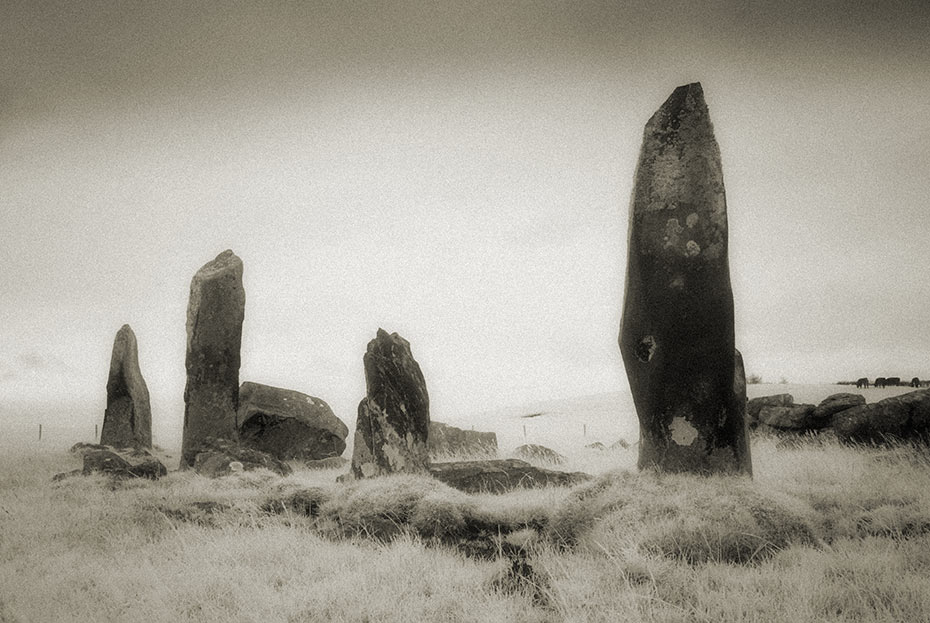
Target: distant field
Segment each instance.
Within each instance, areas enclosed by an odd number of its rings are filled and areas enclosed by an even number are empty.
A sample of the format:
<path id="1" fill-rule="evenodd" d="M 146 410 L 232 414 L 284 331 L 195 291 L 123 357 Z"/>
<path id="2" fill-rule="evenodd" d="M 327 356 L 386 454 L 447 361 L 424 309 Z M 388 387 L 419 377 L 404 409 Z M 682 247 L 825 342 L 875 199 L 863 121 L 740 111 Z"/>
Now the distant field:
<path id="1" fill-rule="evenodd" d="M 638 426 L 631 396 L 625 391 L 544 401 L 450 418 L 434 413 L 435 419 L 464 428 L 497 432 L 500 449 L 506 453 L 522 443 L 535 443 L 545 445 L 562 452 L 572 452 L 596 441 L 609 445 L 621 438 L 634 443 L 638 436 Z M 93 440 L 95 424 L 102 425 L 103 410 L 81 405 L 54 406 L 46 405 L 13 407 L 0 405 L 0 449 L 22 447 L 51 450 L 66 448 L 76 442 Z M 747 386 L 748 398 L 779 393 L 791 393 L 798 403 L 817 403 L 827 396 L 839 392 L 861 393 L 869 403 L 911 391 L 911 387 L 900 387 L 857 389 L 853 386 L 827 384 L 813 385 L 789 384 L 759 384 Z M 169 416 L 163 413 L 155 413 L 153 425 L 154 443 L 174 451 L 180 448 L 180 435 L 163 420 Z M 344 419 L 350 431 L 346 456 L 350 456 L 355 421 L 353 417 Z M 43 423 L 43 439 L 38 441 L 38 424 Z M 181 414 L 174 418 L 181 422 Z"/>

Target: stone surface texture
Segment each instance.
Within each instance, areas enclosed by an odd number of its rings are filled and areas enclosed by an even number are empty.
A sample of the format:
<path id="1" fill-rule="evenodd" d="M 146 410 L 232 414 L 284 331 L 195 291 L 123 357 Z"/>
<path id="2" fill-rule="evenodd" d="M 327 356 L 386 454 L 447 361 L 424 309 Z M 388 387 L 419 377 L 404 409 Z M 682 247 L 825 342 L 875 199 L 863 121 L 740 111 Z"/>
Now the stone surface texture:
<path id="1" fill-rule="evenodd" d="M 639 467 L 704 473 L 723 472 L 752 473 L 745 419 L 745 396 L 737 393 L 733 301 L 728 264 L 727 211 L 720 155 L 700 83 L 678 87 L 646 124 L 629 213 L 628 259 L 624 303 L 619 342 L 640 424 Z"/>
<path id="2" fill-rule="evenodd" d="M 428 447 L 432 456 L 451 455 L 466 455 L 485 454 L 496 455 L 498 449 L 497 436 L 495 432 L 485 432 L 462 429 L 439 422 L 431 421 L 429 427 Z"/>
<path id="3" fill-rule="evenodd" d="M 187 317 L 187 348 L 186 359 L 187 381 L 184 395 L 185 403 L 181 464 L 182 468 L 191 467 L 205 437 L 237 440 L 236 415 L 238 404 L 241 335 L 244 316 L 245 295 L 242 283 L 243 266 L 241 260 L 228 249 L 202 267 L 192 279 Z"/>
<path id="4" fill-rule="evenodd" d="M 200 441 L 200 451 L 195 455 L 192 468 L 202 475 L 212 478 L 228 475 L 237 472 L 259 469 L 266 469 L 283 476 L 289 475 L 292 471 L 291 467 L 286 463 L 266 453 L 230 441 L 226 439 L 208 437 Z"/>
<path id="5" fill-rule="evenodd" d="M 776 407 L 791 407 L 794 403 L 794 399 L 792 395 L 787 393 L 774 395 L 757 397 L 747 401 L 746 412 L 748 423 L 753 426 L 758 423 L 762 408 L 767 406 Z"/>
<path id="6" fill-rule="evenodd" d="M 352 474 L 356 479 L 394 473 L 427 473 L 429 466 L 428 438 L 429 430 L 429 400 L 424 378 L 419 366 L 412 355 L 409 343 L 396 333 L 390 334 L 379 328 L 376 338 L 369 342 L 364 359 L 367 395 L 359 404 L 352 462 Z"/>
<path id="7" fill-rule="evenodd" d="M 281 460 L 297 459 L 311 461 L 340 456 L 345 451 L 348 428 L 333 412 L 326 402 L 318 398 L 299 392 L 245 381 L 239 389 L 239 405 L 237 415 L 237 422 L 240 444 L 267 453 Z"/>
<path id="8" fill-rule="evenodd" d="M 829 426 L 833 415 L 842 411 L 865 404 L 866 401 L 863 395 L 850 393 L 840 393 L 827 396 L 812 412 L 811 416 L 818 424 L 822 423 L 822 427 Z"/>
<path id="9" fill-rule="evenodd" d="M 141 453 L 134 455 L 121 454 L 111 450 L 89 450 L 83 453 L 83 475 L 89 475 L 95 473 L 103 473 L 116 478 L 147 478 L 155 480 L 167 474 L 167 468 L 154 457 L 146 453 Z"/>
<path id="10" fill-rule="evenodd" d="M 785 430 L 802 431 L 823 428 L 823 421 L 815 421 L 812 417 L 816 405 L 808 404 L 793 404 L 789 406 L 763 406 L 758 414 L 759 423 L 776 429 Z M 825 425 L 830 425 L 828 420 Z"/>
<path id="11" fill-rule="evenodd" d="M 930 388 L 888 398 L 875 403 L 866 404 L 840 411 L 833 416 L 832 422 L 837 438 L 844 442 L 855 443 L 878 444 L 893 440 L 908 440 L 930 442 Z"/>
<path id="12" fill-rule="evenodd" d="M 151 426 L 152 422 L 149 393 L 139 366 L 137 340 L 129 324 L 122 326 L 116 334 L 114 341 L 107 384 L 107 400 L 100 440 L 101 444 L 120 447 L 152 448 Z"/>
<path id="13" fill-rule="evenodd" d="M 432 463 L 430 467 L 430 474 L 447 485 L 468 493 L 479 493 L 483 492 L 500 493 L 520 488 L 532 488 L 548 486 L 569 486 L 590 479 L 589 475 L 579 472 L 562 472 L 535 467 L 524 461 L 516 459 Z"/>

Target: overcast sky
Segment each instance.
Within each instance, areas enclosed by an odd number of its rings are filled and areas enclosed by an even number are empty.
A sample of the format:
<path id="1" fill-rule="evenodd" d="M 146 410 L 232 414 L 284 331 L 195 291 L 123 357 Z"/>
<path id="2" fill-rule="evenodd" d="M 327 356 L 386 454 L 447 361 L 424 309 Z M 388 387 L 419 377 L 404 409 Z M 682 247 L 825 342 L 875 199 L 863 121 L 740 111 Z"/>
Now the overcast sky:
<path id="1" fill-rule="evenodd" d="M 112 339 L 123 322 L 133 326 L 157 421 L 179 421 L 183 410 L 185 319 L 190 279 L 199 267 L 229 247 L 243 259 L 246 302 L 241 377 L 321 396 L 351 425 L 364 390 L 362 354 L 379 326 L 405 336 L 425 373 L 436 420 L 530 400 L 628 389 L 617 346 L 630 194 L 644 124 L 678 84 L 702 81 L 722 155 L 728 206 L 737 341 L 749 371 L 770 380 L 827 382 L 875 375 L 930 376 L 930 280 L 926 251 L 930 240 L 930 5 L 924 1 L 828 2 L 407 2 L 403 3 L 293 2 L 53 2 L 4 0 L 0 8 L 0 396 L 7 404 L 68 398 L 102 413 Z"/>

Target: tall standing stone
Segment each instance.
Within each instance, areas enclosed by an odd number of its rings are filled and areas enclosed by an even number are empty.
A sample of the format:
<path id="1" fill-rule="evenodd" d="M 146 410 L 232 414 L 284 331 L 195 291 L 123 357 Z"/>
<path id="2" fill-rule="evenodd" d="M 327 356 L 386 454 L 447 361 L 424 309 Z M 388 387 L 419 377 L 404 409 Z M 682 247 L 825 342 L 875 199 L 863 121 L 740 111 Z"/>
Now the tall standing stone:
<path id="1" fill-rule="evenodd" d="M 428 439 L 429 429 L 429 400 L 424 378 L 419 366 L 412 356 L 409 343 L 396 333 L 390 334 L 379 328 L 376 338 L 369 342 L 364 359 L 367 395 L 359 404 L 352 462 L 352 472 L 356 479 L 400 472 L 415 473 L 429 473 Z"/>
<path id="2" fill-rule="evenodd" d="M 720 155 L 700 83 L 678 87 L 646 125 L 635 179 L 629 219 L 628 256 L 625 296 L 619 342 L 640 424 L 639 468 L 654 466 L 667 471 L 752 473 L 745 422 L 745 388 L 740 399 L 736 374 L 733 301 L 728 267 L 727 214 Z"/>
<path id="3" fill-rule="evenodd" d="M 201 268 L 192 279 L 187 317 L 187 336 L 185 406 L 181 467 L 191 467 L 206 437 L 233 440 L 237 439 L 236 415 L 238 404 L 241 335 L 244 312 L 245 295 L 242 284 L 243 263 L 232 251 L 226 250 Z"/>
<path id="4" fill-rule="evenodd" d="M 151 414 L 149 393 L 139 366 L 137 340 L 129 324 L 122 326 L 115 336 L 107 384 L 107 402 L 101 434 L 100 443 L 115 447 L 127 447 L 150 448 L 152 444 L 151 431 Z"/>

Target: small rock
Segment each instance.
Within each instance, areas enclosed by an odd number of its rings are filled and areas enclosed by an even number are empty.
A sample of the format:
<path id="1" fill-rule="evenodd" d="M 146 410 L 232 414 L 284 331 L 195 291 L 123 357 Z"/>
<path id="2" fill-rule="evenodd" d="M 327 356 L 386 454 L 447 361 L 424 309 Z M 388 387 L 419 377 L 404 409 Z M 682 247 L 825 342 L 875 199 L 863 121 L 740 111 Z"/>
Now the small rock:
<path id="1" fill-rule="evenodd" d="M 167 468 L 156 459 L 150 456 L 143 457 L 141 461 L 131 462 L 115 452 L 107 450 L 94 450 L 85 452 L 83 459 L 82 475 L 89 475 L 95 473 L 103 473 L 120 478 L 135 478 L 142 477 L 154 480 L 167 475 Z"/>
<path id="2" fill-rule="evenodd" d="M 594 442 L 583 446 L 587 449 L 598 451 L 605 451 L 607 448 L 603 443 L 599 442 Z"/>

